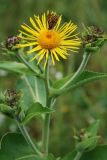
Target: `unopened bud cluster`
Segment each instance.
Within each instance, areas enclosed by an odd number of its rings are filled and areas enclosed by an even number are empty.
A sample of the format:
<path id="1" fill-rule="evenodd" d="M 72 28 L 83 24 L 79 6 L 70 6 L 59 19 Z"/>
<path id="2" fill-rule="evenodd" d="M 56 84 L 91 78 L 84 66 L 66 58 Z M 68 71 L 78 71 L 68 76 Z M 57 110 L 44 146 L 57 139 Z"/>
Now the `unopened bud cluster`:
<path id="1" fill-rule="evenodd" d="M 21 104 L 21 100 L 22 94 L 20 91 L 18 92 L 14 89 L 8 89 L 4 92 L 6 93 L 1 93 L 0 96 L 1 96 L 0 99 L 0 111 L 6 115 L 12 118 L 15 117 L 20 117 L 21 109 L 22 111 L 20 104 Z"/>
<path id="2" fill-rule="evenodd" d="M 86 51 L 93 52 L 97 52 L 102 46 L 107 39 L 107 35 L 106 37 L 105 34 L 102 28 L 100 28 L 95 26 L 92 26 L 85 28 L 85 30 L 82 35 L 83 45 Z"/>
<path id="3" fill-rule="evenodd" d="M 7 105 L 11 107 L 17 106 L 17 104 L 20 98 L 20 95 L 16 90 L 12 89 L 8 89 L 5 94 L 5 100 Z"/>
<path id="4" fill-rule="evenodd" d="M 7 38 L 6 43 L 6 48 L 9 49 L 13 49 L 14 48 L 16 44 L 18 44 L 20 39 L 18 38 L 20 37 L 15 36 L 11 36 Z"/>

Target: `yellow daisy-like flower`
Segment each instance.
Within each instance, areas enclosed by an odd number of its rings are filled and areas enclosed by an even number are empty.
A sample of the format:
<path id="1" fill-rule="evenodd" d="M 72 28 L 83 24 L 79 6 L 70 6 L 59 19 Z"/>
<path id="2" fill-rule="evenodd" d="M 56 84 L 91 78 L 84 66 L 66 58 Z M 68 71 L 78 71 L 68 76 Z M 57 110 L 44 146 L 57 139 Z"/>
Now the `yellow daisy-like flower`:
<path id="1" fill-rule="evenodd" d="M 76 29 L 77 29 L 77 25 L 70 21 L 69 23 L 64 23 L 61 27 L 61 16 L 59 16 L 55 13 L 53 12 L 49 13 L 49 11 L 46 15 L 45 12 L 41 17 L 37 16 L 34 15 L 34 19 L 30 17 L 30 22 L 32 26 L 33 27 L 31 27 L 26 24 L 21 25 L 24 31 L 20 30 L 21 34 L 20 38 L 24 40 L 26 40 L 26 44 L 18 44 L 17 46 L 18 48 L 22 48 L 30 46 L 33 46 L 33 48 L 26 53 L 30 54 L 34 52 L 39 52 L 34 54 L 36 55 L 30 60 L 32 61 L 37 58 L 38 58 L 38 64 L 42 61 L 45 56 L 45 60 L 44 67 L 45 68 L 49 57 L 51 57 L 53 64 L 55 64 L 55 60 L 59 61 L 60 59 L 60 57 L 64 59 L 67 59 L 68 53 L 68 51 L 77 52 L 79 48 L 81 43 L 79 38 L 77 37 L 78 33 L 77 34 L 73 34 Z"/>

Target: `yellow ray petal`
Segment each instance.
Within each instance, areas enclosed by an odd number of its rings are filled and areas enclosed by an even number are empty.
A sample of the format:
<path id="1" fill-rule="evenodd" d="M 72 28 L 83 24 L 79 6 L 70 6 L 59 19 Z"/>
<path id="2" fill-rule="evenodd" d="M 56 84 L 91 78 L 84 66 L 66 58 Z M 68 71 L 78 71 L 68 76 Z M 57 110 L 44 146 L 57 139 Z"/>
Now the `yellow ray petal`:
<path id="1" fill-rule="evenodd" d="M 28 51 L 27 54 L 30 54 L 34 52 L 42 49 L 41 46 L 37 45 L 39 46 L 37 46 L 34 48 Z"/>
<path id="2" fill-rule="evenodd" d="M 30 27 L 26 25 L 25 27 L 25 25 L 21 25 L 22 28 L 33 35 L 38 36 L 38 33 L 34 30 L 30 28 Z"/>
<path id="3" fill-rule="evenodd" d="M 81 33 L 76 33 L 78 34 L 70 35 L 65 35 L 61 36 L 61 39 L 64 40 L 74 38 L 78 37 L 76 36 L 80 34 Z"/>
<path id="4" fill-rule="evenodd" d="M 60 61 L 57 54 L 53 48 L 52 52 L 54 56 L 57 61 Z"/>
<path id="5" fill-rule="evenodd" d="M 27 36 L 28 37 L 33 38 L 37 38 L 35 36 L 31 35 L 28 34 L 20 30 L 19 31 L 20 33 Z"/>
<path id="6" fill-rule="evenodd" d="M 37 64 L 39 64 L 43 58 L 46 52 L 45 48 L 44 50 L 41 51 L 40 57 Z"/>
<path id="7" fill-rule="evenodd" d="M 30 21 L 33 27 L 39 32 L 40 32 L 40 30 L 37 26 L 32 18 L 30 16 Z"/>
<path id="8" fill-rule="evenodd" d="M 51 55 L 53 66 L 55 63 L 55 59 L 54 61 L 53 53 L 51 51 Z"/>
<path id="9" fill-rule="evenodd" d="M 42 22 L 45 29 L 47 29 L 47 25 L 46 18 L 45 12 L 42 16 Z"/>
<path id="10" fill-rule="evenodd" d="M 31 62 L 37 58 L 39 55 L 40 57 L 41 51 L 35 55 L 30 61 Z"/>
<path id="11" fill-rule="evenodd" d="M 35 38 L 25 37 L 21 36 L 17 36 L 21 39 L 33 41 L 35 41 Z"/>
<path id="12" fill-rule="evenodd" d="M 39 16 L 35 16 L 34 14 L 34 17 L 40 29 L 43 30 L 44 28 L 41 21 Z"/>
<path id="13" fill-rule="evenodd" d="M 59 48 L 56 49 L 57 54 L 61 56 L 63 59 L 67 59 L 67 58 L 64 54 L 64 50 L 63 50 Z"/>
<path id="14" fill-rule="evenodd" d="M 49 55 L 49 51 L 47 49 L 46 55 L 46 59 L 44 65 L 44 69 L 45 69 L 48 61 Z"/>
<path id="15" fill-rule="evenodd" d="M 30 42 L 32 43 L 22 44 L 17 44 L 16 46 L 20 48 L 22 48 L 35 45 L 38 43 L 36 42 Z"/>

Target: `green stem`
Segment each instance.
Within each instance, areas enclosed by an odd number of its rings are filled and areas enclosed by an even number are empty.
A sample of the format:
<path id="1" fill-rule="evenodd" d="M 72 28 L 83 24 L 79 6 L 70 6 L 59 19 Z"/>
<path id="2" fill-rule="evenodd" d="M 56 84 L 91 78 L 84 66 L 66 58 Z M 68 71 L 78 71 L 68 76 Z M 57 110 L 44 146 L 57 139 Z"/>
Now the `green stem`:
<path id="1" fill-rule="evenodd" d="M 25 125 L 21 125 L 18 121 L 17 119 L 16 122 L 22 134 L 27 142 L 32 148 L 35 152 L 36 153 L 40 156 L 42 156 L 42 154 L 37 147 L 33 142 L 28 132 L 24 126 Z"/>
<path id="2" fill-rule="evenodd" d="M 50 128 L 50 122 L 51 114 L 46 114 L 45 117 L 44 121 L 43 134 L 43 144 L 44 154 L 47 155 L 48 155 L 49 145 L 49 132 L 50 134 L 49 130 L 50 132 L 49 126 Z M 53 108 L 55 101 L 54 99 L 53 104 L 51 99 L 48 103 L 48 106 L 51 108 Z"/>
<path id="3" fill-rule="evenodd" d="M 62 93 L 66 92 L 67 86 L 68 88 L 70 84 L 79 77 L 80 74 L 82 73 L 86 66 L 91 54 L 86 52 L 87 53 L 84 53 L 82 62 L 81 63 L 78 69 L 75 73 L 62 87 L 58 89 L 54 89 L 52 88 L 50 89 L 51 95 L 51 96 L 54 95 L 60 95 Z"/>
<path id="4" fill-rule="evenodd" d="M 43 150 L 45 155 L 48 155 L 48 150 L 49 146 L 48 148 L 49 142 L 49 133 L 50 119 L 51 114 L 46 114 L 44 119 L 43 132 L 43 138 L 42 136 L 43 140 Z M 50 108 L 52 107 L 51 102 L 52 101 L 49 97 L 49 64 L 48 62 L 45 70 L 45 80 L 46 94 L 47 92 L 46 97 L 46 106 Z"/>
<path id="5" fill-rule="evenodd" d="M 76 160 L 80 160 L 81 156 L 82 156 L 83 152 L 78 152 L 75 158 L 73 159 Z"/>
<path id="6" fill-rule="evenodd" d="M 34 72 L 37 77 L 44 78 L 41 74 L 37 73 L 37 71 L 35 71 L 35 70 L 26 60 L 18 51 L 17 56 L 20 60 L 21 61 L 32 71 Z"/>
<path id="7" fill-rule="evenodd" d="M 44 121 L 43 135 L 43 146 L 44 154 L 47 155 L 48 155 L 48 151 L 49 137 L 49 133 L 50 119 L 50 114 L 46 114 Z"/>

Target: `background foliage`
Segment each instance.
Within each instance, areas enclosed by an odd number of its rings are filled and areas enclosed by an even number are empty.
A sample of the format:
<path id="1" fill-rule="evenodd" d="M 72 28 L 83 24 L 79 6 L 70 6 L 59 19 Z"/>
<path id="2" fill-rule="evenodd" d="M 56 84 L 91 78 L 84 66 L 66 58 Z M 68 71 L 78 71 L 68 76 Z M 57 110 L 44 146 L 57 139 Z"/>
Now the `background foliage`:
<path id="1" fill-rule="evenodd" d="M 51 129 L 50 150 L 57 155 L 61 154 L 63 155 L 67 152 L 71 151 L 74 146 L 73 131 L 74 127 L 78 129 L 87 127 L 88 125 L 96 119 L 101 119 L 101 123 L 99 131 L 103 138 L 100 140 L 107 143 L 107 124 L 106 126 L 107 118 L 107 84 L 106 80 L 101 80 L 103 81 L 98 81 L 93 84 L 89 84 L 81 87 L 60 97 L 59 98 L 55 107 L 57 111 L 53 115 L 51 123 Z M 80 34 L 82 30 L 82 23 L 89 25 L 95 25 L 100 26 L 107 32 L 106 22 L 107 16 L 106 12 L 107 8 L 107 2 L 104 0 L 58 0 L 60 1 L 45 0 L 0 0 L 0 19 L 1 23 L 0 28 L 0 41 L 4 41 L 9 36 L 18 34 L 18 30 L 23 22 L 28 22 L 28 17 L 33 16 L 33 14 L 39 14 L 47 11 L 48 10 L 52 10 L 58 13 L 63 15 L 63 21 L 68 21 L 71 19 L 78 24 L 79 28 Z M 73 54 L 69 57 L 68 61 L 62 61 L 59 65 L 58 63 L 55 67 L 51 67 L 51 72 L 53 79 L 58 79 L 70 73 L 75 71 L 79 65 L 82 55 L 82 49 L 79 54 Z M 102 49 L 99 55 L 93 55 L 90 60 L 88 64 L 87 68 L 91 69 L 95 71 L 103 72 L 107 72 L 107 58 L 106 51 L 107 49 L 106 44 Z M 5 88 L 10 88 L 15 86 L 19 78 L 17 75 L 0 70 L 0 88 L 1 90 Z M 7 131 L 16 131 L 17 127 L 14 122 L 0 114 L 0 137 Z M 28 125 L 29 132 L 30 131 L 33 137 L 39 139 L 41 135 L 41 121 L 36 120 L 32 120 Z M 12 59 L 8 56 L 3 56 L 0 50 L 0 59 L 5 60 L 9 60 Z"/>

